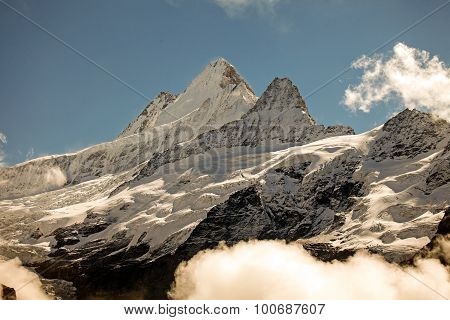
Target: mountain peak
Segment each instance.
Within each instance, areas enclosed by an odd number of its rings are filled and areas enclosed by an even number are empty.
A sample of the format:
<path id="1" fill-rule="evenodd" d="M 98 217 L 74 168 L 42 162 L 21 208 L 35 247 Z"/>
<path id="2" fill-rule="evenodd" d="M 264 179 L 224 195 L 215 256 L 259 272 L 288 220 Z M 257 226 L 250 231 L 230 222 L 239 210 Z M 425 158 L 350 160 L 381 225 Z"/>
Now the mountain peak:
<path id="1" fill-rule="evenodd" d="M 382 126 L 383 134 L 378 137 L 374 142 L 369 156 L 377 161 L 381 161 L 385 159 L 412 158 L 418 155 L 435 149 L 439 146 L 448 143 L 450 132 L 450 123 L 433 114 L 428 113 L 413 109 L 406 109 L 401 112 L 390 119 Z"/>
<path id="2" fill-rule="evenodd" d="M 225 58 L 221 57 L 218 57 L 220 58 L 214 60 L 210 62 L 210 65 L 213 67 L 222 66 L 220 65 L 225 65 L 232 66 L 231 63 L 228 62 Z"/>
<path id="3" fill-rule="evenodd" d="M 296 117 L 304 119 L 311 125 L 315 124 L 315 122 L 309 114 L 309 112 L 305 102 L 299 92 L 298 88 L 294 85 L 290 79 L 286 78 L 280 78 L 276 77 L 270 84 L 253 108 L 247 113 L 249 114 L 255 112 L 260 112 L 264 110 L 270 110 L 274 114 L 271 116 L 277 116 L 285 113 L 289 110 L 293 111 Z"/>
<path id="4" fill-rule="evenodd" d="M 181 94 L 176 96 L 166 92 L 161 92 L 140 115 L 120 136 L 121 137 L 172 123 L 172 126 L 176 124 L 204 130 L 208 127 L 219 127 L 225 123 L 238 119 L 252 107 L 257 100 L 252 89 L 229 62 L 222 57 L 209 63 Z"/>
<path id="5" fill-rule="evenodd" d="M 240 75 L 237 71 L 235 67 L 224 58 L 221 57 L 217 59 L 210 62 L 207 66 L 194 80 L 191 85 L 195 83 L 197 79 L 204 81 L 205 78 L 207 78 L 214 81 L 212 83 L 216 83 L 223 89 L 229 85 L 237 86 L 241 84 L 254 95 L 254 91 L 244 79 Z M 209 80 L 208 83 L 211 83 Z"/>
<path id="6" fill-rule="evenodd" d="M 289 78 L 285 77 L 281 78 L 277 77 L 274 78 L 269 86 L 279 84 L 284 84 L 292 86 L 294 86 L 292 82 Z"/>
<path id="7" fill-rule="evenodd" d="M 421 111 L 416 109 L 411 109 L 407 108 L 402 111 L 390 119 L 384 124 L 383 129 L 384 131 L 391 132 L 398 130 L 403 127 L 408 128 L 414 127 L 416 129 L 422 128 L 427 130 L 433 130 L 439 128 L 448 127 L 449 123 L 445 120 L 433 114 Z"/>

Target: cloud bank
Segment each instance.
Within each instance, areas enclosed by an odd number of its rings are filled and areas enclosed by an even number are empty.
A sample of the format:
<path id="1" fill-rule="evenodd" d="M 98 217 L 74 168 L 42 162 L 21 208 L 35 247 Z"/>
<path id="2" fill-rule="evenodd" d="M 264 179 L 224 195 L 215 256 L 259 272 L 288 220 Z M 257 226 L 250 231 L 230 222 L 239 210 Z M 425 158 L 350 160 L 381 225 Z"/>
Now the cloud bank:
<path id="1" fill-rule="evenodd" d="M 434 113 L 445 119 L 450 121 L 450 68 L 436 56 L 431 56 L 429 52 L 410 47 L 402 43 L 394 45 L 392 56 L 388 57 L 378 55 L 371 57 L 363 56 L 352 64 L 353 69 L 363 69 L 362 81 L 356 86 L 350 86 L 346 89 L 343 102 L 349 109 L 369 112 L 378 102 L 387 102 L 393 99 L 398 99 L 406 108 L 415 108 Z"/>
<path id="2" fill-rule="evenodd" d="M 437 292 L 444 296 L 450 297 L 450 287 L 449 270 L 440 264 L 439 260 L 430 258 L 417 260 L 414 266 L 403 269 L 396 265 L 385 262 L 381 257 L 364 253 L 358 253 L 344 262 L 325 263 L 316 259 L 300 246 L 279 241 L 252 241 L 240 243 L 232 247 L 222 246 L 214 250 L 207 250 L 199 253 L 189 261 L 181 264 L 175 274 L 176 279 L 173 287 L 169 294 L 172 298 L 179 299 L 443 299 Z"/>
<path id="3" fill-rule="evenodd" d="M 25 268 L 21 264 L 21 262 L 18 258 L 5 261 L 0 260 L 0 283 L 10 288 L 14 288 L 16 292 L 16 296 L 18 300 L 45 300 L 50 299 L 44 291 L 43 291 L 41 282 L 36 274 Z M 0 293 L 0 300 L 2 295 Z"/>

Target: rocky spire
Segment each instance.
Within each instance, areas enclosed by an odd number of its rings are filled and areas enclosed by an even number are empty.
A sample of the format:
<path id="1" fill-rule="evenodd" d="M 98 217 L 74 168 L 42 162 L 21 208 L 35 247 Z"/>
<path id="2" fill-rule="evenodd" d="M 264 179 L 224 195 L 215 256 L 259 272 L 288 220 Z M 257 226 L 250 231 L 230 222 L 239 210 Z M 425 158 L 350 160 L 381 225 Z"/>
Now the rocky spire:
<path id="1" fill-rule="evenodd" d="M 296 125 L 303 124 L 309 126 L 315 125 L 316 123 L 310 115 L 305 102 L 301 96 L 297 87 L 287 78 L 280 78 L 276 77 L 271 83 L 252 109 L 243 118 L 249 118 L 257 116 L 260 120 L 274 122 L 282 122 L 287 125 L 291 123 Z"/>

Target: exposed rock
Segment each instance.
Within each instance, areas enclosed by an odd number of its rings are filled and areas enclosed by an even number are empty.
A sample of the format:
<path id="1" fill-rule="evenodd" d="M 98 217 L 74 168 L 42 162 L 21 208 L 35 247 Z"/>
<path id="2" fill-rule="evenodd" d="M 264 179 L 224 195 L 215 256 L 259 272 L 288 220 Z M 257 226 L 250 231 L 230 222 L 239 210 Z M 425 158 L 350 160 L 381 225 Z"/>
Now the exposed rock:
<path id="1" fill-rule="evenodd" d="M 431 114 L 422 112 L 415 109 L 406 109 L 386 122 L 383 127 L 383 134 L 374 143 L 369 154 L 369 156 L 377 161 L 388 159 L 392 159 L 413 158 L 420 154 L 436 149 L 438 144 L 448 140 L 450 136 L 450 123 Z"/>
<path id="2" fill-rule="evenodd" d="M 76 293 L 76 289 L 71 282 L 66 281 L 58 279 L 47 279 L 41 278 L 42 287 L 46 294 L 53 299 L 58 300 L 75 300 L 77 297 Z"/>
<path id="3" fill-rule="evenodd" d="M 15 300 L 17 299 L 15 290 L 14 289 L 1 284 L 0 285 L 0 300 Z"/>

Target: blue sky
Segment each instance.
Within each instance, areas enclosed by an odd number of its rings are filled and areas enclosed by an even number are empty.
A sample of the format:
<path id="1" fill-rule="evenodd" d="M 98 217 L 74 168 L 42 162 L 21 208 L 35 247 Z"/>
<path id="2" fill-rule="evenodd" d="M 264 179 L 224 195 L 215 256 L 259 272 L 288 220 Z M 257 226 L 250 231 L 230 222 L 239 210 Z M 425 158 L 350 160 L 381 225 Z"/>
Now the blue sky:
<path id="1" fill-rule="evenodd" d="M 350 111 L 341 104 L 346 87 L 357 83 L 361 70 L 352 70 L 313 95 L 308 95 L 363 54 L 368 53 L 446 1 L 442 0 L 271 0 L 252 1 L 248 0 L 213 0 L 109 1 L 3 0 L 8 3 L 147 96 L 152 98 L 162 90 L 180 93 L 209 61 L 221 56 L 231 61 L 259 96 L 275 76 L 287 76 L 299 87 L 301 94 L 305 96 L 311 113 L 319 122 L 327 125 L 337 123 L 350 125 L 359 133 L 384 122 L 395 108 L 392 102 L 373 109 L 367 113 Z M 140 113 L 148 101 L 95 67 L 17 14 L 0 2 L 0 132 L 7 136 L 7 144 L 2 145 L 6 163 L 13 164 L 31 157 L 77 150 L 83 147 L 112 139 Z M 450 5 L 397 39 L 411 47 L 426 50 L 435 55 L 448 65 L 450 61 Z M 388 55 L 395 41 L 380 51 Z"/>

